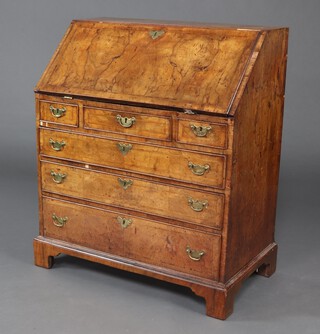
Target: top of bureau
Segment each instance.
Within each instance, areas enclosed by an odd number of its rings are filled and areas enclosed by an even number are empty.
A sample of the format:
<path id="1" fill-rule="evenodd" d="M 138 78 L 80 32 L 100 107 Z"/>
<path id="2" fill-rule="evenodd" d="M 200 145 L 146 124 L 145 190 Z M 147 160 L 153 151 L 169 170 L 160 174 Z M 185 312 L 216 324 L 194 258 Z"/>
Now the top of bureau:
<path id="1" fill-rule="evenodd" d="M 266 37 L 271 28 L 251 27 L 219 26 L 207 24 L 191 24 L 175 22 L 114 19 L 101 19 L 90 20 L 74 20 L 71 24 L 36 87 L 37 92 L 58 94 L 143 104 L 175 108 L 198 110 L 225 115 L 233 115 Z"/>

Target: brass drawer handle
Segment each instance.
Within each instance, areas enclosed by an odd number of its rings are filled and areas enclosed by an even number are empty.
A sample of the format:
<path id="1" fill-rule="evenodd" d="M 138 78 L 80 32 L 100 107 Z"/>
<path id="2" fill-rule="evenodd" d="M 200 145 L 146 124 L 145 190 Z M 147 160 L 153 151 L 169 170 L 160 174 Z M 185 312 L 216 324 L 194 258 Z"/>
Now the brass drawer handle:
<path id="1" fill-rule="evenodd" d="M 204 254 L 205 254 L 205 251 L 201 250 L 195 250 L 191 249 L 188 245 L 186 248 L 186 251 L 190 259 L 195 261 L 199 261 Z"/>
<path id="2" fill-rule="evenodd" d="M 117 147 L 120 152 L 125 156 L 132 148 L 133 147 L 132 144 L 129 144 L 117 143 Z"/>
<path id="3" fill-rule="evenodd" d="M 58 227 L 62 228 L 67 222 L 68 221 L 68 217 L 58 217 L 54 212 L 52 216 L 53 222 L 53 224 Z"/>
<path id="4" fill-rule="evenodd" d="M 50 176 L 51 175 L 54 182 L 58 184 L 59 184 L 63 183 L 64 179 L 67 177 L 67 174 L 60 173 L 58 172 L 54 172 L 52 169 L 50 172 Z"/>
<path id="5" fill-rule="evenodd" d="M 61 151 L 66 144 L 64 141 L 58 142 L 60 141 L 56 141 L 50 138 L 49 141 L 50 144 L 53 150 L 57 151 Z"/>
<path id="6" fill-rule="evenodd" d="M 200 176 L 204 175 L 204 173 L 210 169 L 210 166 L 206 164 L 207 165 L 202 165 L 194 164 L 191 162 L 189 162 L 188 165 L 189 168 L 191 169 L 192 173 L 198 176 Z"/>
<path id="7" fill-rule="evenodd" d="M 118 180 L 119 183 L 121 187 L 125 190 L 129 188 L 133 183 L 133 182 L 134 181 L 130 180 L 123 179 L 119 177 Z"/>
<path id="8" fill-rule="evenodd" d="M 64 116 L 67 110 L 67 109 L 63 107 L 64 108 L 56 108 L 51 105 L 50 104 L 49 110 L 50 108 L 51 113 L 54 117 L 59 118 Z"/>
<path id="9" fill-rule="evenodd" d="M 210 126 L 197 126 L 193 124 L 191 124 L 190 127 L 193 133 L 198 137 L 203 137 L 207 136 L 207 135 L 212 129 L 212 127 Z"/>
<path id="10" fill-rule="evenodd" d="M 203 211 L 203 209 L 208 207 L 208 201 L 206 200 L 202 201 L 198 200 L 194 200 L 193 198 L 189 197 L 188 202 L 188 203 L 192 210 L 199 212 Z"/>
<path id="11" fill-rule="evenodd" d="M 132 224 L 132 219 L 123 218 L 119 216 L 117 217 L 117 221 L 123 229 L 128 227 L 128 226 Z"/>
<path id="12" fill-rule="evenodd" d="M 122 117 L 121 115 L 117 115 L 116 118 L 117 122 L 123 127 L 126 128 L 128 128 L 132 127 L 133 123 L 134 125 L 136 121 L 135 117 L 127 118 L 129 117 Z"/>

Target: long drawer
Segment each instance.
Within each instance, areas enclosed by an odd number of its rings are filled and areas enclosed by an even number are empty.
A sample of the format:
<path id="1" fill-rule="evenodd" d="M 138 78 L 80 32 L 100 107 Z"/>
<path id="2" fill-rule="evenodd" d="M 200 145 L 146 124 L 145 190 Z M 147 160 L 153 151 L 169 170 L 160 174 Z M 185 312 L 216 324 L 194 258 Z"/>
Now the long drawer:
<path id="1" fill-rule="evenodd" d="M 198 184 L 202 184 L 211 187 L 224 188 L 225 184 L 225 179 L 226 157 L 222 155 L 204 154 L 188 151 L 163 147 L 98 138 L 81 134 L 81 135 L 49 130 L 45 129 L 40 129 L 40 153 L 44 155 L 65 159 L 112 167 L 118 169 L 134 171 L 140 173 L 146 174 Z"/>
<path id="2" fill-rule="evenodd" d="M 80 168 L 45 162 L 41 162 L 41 171 L 42 189 L 45 191 L 103 203 L 110 205 L 134 210 L 176 219 L 210 227 L 220 228 L 222 223 L 224 206 L 224 195 L 193 190 L 188 188 L 173 186 L 130 177 L 129 179 L 119 175 L 94 171 Z"/>
<path id="3" fill-rule="evenodd" d="M 130 216 L 125 218 L 122 214 L 49 198 L 43 198 L 44 236 L 57 239 L 142 262 L 198 276 L 218 280 L 221 237 L 183 228 L 172 226 L 149 220 Z"/>

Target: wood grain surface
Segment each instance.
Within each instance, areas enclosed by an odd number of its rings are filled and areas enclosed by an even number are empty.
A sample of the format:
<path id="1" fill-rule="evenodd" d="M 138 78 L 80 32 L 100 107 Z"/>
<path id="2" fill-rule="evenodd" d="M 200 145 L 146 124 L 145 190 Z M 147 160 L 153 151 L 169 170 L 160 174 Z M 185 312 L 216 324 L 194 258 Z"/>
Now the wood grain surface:
<path id="1" fill-rule="evenodd" d="M 121 175 L 98 172 L 89 170 L 84 168 L 77 168 L 66 165 L 55 164 L 44 162 L 41 163 L 41 171 L 42 187 L 43 191 L 104 203 L 108 205 L 135 210 L 141 212 L 153 214 L 189 222 L 193 224 L 211 227 L 220 228 L 222 223 L 224 206 L 224 195 L 210 192 L 203 192 L 186 188 L 168 185 L 164 183 L 150 182 L 150 181 Z M 207 201 L 207 206 L 200 212 L 196 212 L 190 208 L 188 201 L 191 198 L 202 202 Z M 60 184 L 55 183 L 51 175 L 51 171 L 59 172 L 66 175 L 65 180 Z M 119 178 L 132 181 L 132 185 L 125 190 L 119 183 Z"/>
<path id="2" fill-rule="evenodd" d="M 163 140 L 171 140 L 172 126 L 171 117 L 156 117 L 146 114 L 127 112 L 121 112 L 114 110 L 108 110 L 89 107 L 84 107 L 84 127 L 88 129 L 103 131 L 107 132 L 111 134 L 116 133 L 126 134 L 133 136 L 158 139 Z M 133 124 L 131 127 L 123 127 L 117 120 L 117 116 L 124 118 L 129 118 Z"/>
<path id="3" fill-rule="evenodd" d="M 206 153 L 213 153 L 227 155 L 231 153 L 232 145 L 228 139 L 231 135 L 233 130 L 233 117 L 222 117 L 215 115 L 203 113 L 189 114 L 178 111 L 174 108 L 168 107 L 164 108 L 154 108 L 144 105 L 112 103 L 101 100 L 85 100 L 78 98 L 67 96 L 61 96 L 35 93 L 37 100 L 44 100 L 50 103 L 64 104 L 71 103 L 78 107 L 79 119 L 79 126 L 72 129 L 72 133 L 89 134 L 96 136 L 122 140 L 127 140 L 170 147 L 200 151 Z M 208 139 L 195 137 L 193 133 L 192 134 L 196 141 L 189 140 L 187 133 L 178 134 L 181 130 L 179 124 L 180 121 L 194 123 L 198 125 L 205 124 L 209 124 L 214 127 L 214 132 L 209 134 Z M 109 117 L 113 111 L 115 120 L 117 115 L 138 117 L 144 120 L 145 127 L 141 127 L 141 121 L 139 131 L 136 131 L 134 127 L 121 130 L 119 129 L 120 125 L 112 124 L 113 118 Z M 63 123 L 41 122 L 40 128 L 67 130 Z M 98 123 L 94 116 L 88 114 L 89 108 L 95 114 L 96 110 L 106 111 L 106 114 L 102 113 Z M 158 128 L 163 130 L 162 134 L 158 129 L 154 130 L 155 120 L 159 120 L 161 124 Z M 90 128 L 86 122 L 93 123 L 94 128 Z M 188 132 L 187 127 L 182 132 Z M 110 120 L 110 127 L 106 127 Z M 167 127 L 167 121 L 171 124 Z M 178 138 L 182 135 L 182 141 Z M 220 147 L 226 144 L 226 147 Z M 146 117 L 144 116 L 148 116 L 148 122 Z M 107 115 L 106 118 L 102 115 Z M 149 132 L 145 130 L 148 128 Z"/>
<path id="4" fill-rule="evenodd" d="M 36 88 L 37 91 L 96 97 L 119 100 L 143 102 L 158 105 L 174 105 L 181 108 L 186 108 L 211 111 L 218 113 L 226 113 L 249 60 L 259 32 L 253 30 L 190 28 L 184 28 L 162 25 L 105 23 L 95 22 L 77 21 L 72 24 L 65 37 L 59 49 Z M 151 31 L 163 31 L 162 35 L 154 40 L 150 35 Z"/>
<path id="5" fill-rule="evenodd" d="M 165 267 L 203 277 L 217 279 L 219 271 L 220 236 L 218 236 L 163 224 L 157 222 L 130 216 L 123 217 L 122 213 L 99 210 L 73 203 L 58 201 L 53 199 L 43 198 L 45 236 L 101 251 L 143 262 Z M 187 246 L 191 247 L 196 250 L 203 250 L 205 253 L 198 262 L 190 259 L 186 251 Z M 68 221 L 62 228 L 54 225 L 52 218 L 53 213 L 61 217 L 67 217 Z M 122 228 L 116 219 L 119 217 L 131 219 L 131 224 L 126 228 Z"/>
<path id="6" fill-rule="evenodd" d="M 251 76 L 235 116 L 235 127 L 234 131 L 232 180 L 233 190 L 231 194 L 230 211 L 228 230 L 228 245 L 226 251 L 227 256 L 224 280 L 228 280 L 257 254 L 274 241 L 275 221 L 278 185 L 284 100 L 285 76 L 287 53 L 288 29 L 280 29 L 268 32 Z M 238 256 L 232 256 L 235 252 Z"/>
<path id="7" fill-rule="evenodd" d="M 52 123 L 56 123 L 64 125 L 74 126 L 78 126 L 78 106 L 74 104 L 51 102 L 53 101 L 41 101 L 39 102 L 40 114 L 40 121 L 42 121 Z M 63 116 L 62 116 L 58 118 L 53 116 L 52 112 L 50 111 L 50 107 L 63 109 L 62 108 L 66 110 Z"/>
<path id="8" fill-rule="evenodd" d="M 216 123 L 204 122 L 200 122 L 196 120 L 178 119 L 178 130 L 177 141 L 183 143 L 188 143 L 201 146 L 206 146 L 210 147 L 226 149 L 227 147 L 227 138 L 228 132 L 227 125 L 220 124 Z M 191 126 L 210 128 L 206 135 L 202 137 L 196 135 L 192 130 Z"/>
<path id="9" fill-rule="evenodd" d="M 188 151 L 170 149 L 159 146 L 144 145 L 128 141 L 109 140 L 96 137 L 48 130 L 40 130 L 40 150 L 41 154 L 58 158 L 77 161 L 105 166 L 118 169 L 135 171 L 141 173 L 155 175 L 178 180 L 191 182 L 195 184 L 203 184 L 210 187 L 224 188 L 225 184 L 225 173 L 226 157 L 222 155 L 214 155 L 204 154 Z M 201 176 L 195 175 L 188 166 L 191 163 L 203 166 L 209 165 L 209 169 Z M 66 143 L 61 151 L 57 151 L 53 150 L 50 144 L 50 139 L 57 141 Z M 132 149 L 125 155 L 120 152 L 117 144 L 132 145 Z"/>

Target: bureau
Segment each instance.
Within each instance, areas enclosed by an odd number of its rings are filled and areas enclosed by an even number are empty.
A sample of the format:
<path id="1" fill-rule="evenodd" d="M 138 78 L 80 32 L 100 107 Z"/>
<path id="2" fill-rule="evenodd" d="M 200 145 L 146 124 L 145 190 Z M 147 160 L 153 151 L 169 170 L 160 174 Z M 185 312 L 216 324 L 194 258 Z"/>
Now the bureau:
<path id="1" fill-rule="evenodd" d="M 135 20 L 98 19 L 94 20 L 76 20 L 72 22 L 35 89 L 39 187 L 39 236 L 34 239 L 35 265 L 51 269 L 55 257 L 62 253 L 188 287 L 205 299 L 207 315 L 222 319 L 231 314 L 235 295 L 242 282 L 255 272 L 268 278 L 275 271 L 277 251 L 274 235 L 283 112 L 288 32 L 286 28 L 237 27 Z"/>

